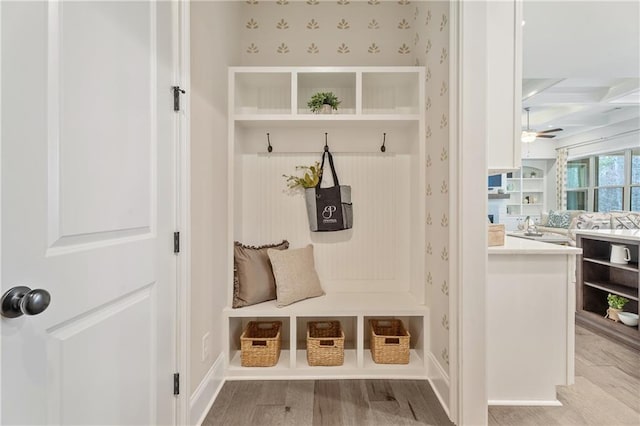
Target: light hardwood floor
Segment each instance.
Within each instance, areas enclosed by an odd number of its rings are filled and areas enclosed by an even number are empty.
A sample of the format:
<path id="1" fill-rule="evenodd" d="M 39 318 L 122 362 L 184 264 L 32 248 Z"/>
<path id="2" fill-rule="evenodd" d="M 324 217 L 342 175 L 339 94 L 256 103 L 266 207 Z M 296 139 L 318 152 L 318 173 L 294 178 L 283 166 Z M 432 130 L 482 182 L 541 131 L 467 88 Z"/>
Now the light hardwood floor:
<path id="1" fill-rule="evenodd" d="M 324 426 L 357 425 L 452 425 L 427 381 L 408 380 L 310 380 L 306 381 L 234 381 L 226 382 L 202 426 L 236 425 L 240 426 L 259 425 Z"/>
<path id="2" fill-rule="evenodd" d="M 377 425 L 384 426 L 407 425 L 451 425 L 428 383 L 424 381 L 386 380 L 320 380 L 316 381 L 234 381 L 226 382 L 203 424 L 205 426 L 289 425 L 296 426 Z M 640 425 L 640 353 L 599 336 L 581 327 L 576 327 L 576 384 L 557 388 L 562 407 L 489 407 L 489 425 L 540 425 L 599 425 L 603 426 Z"/>
<path id="3" fill-rule="evenodd" d="M 640 425 L 640 353 L 620 344 L 613 342 L 576 325 L 575 384 L 570 386 L 561 386 L 557 388 L 558 398 L 564 406 L 558 407 L 489 407 L 489 425 L 580 425 Z"/>

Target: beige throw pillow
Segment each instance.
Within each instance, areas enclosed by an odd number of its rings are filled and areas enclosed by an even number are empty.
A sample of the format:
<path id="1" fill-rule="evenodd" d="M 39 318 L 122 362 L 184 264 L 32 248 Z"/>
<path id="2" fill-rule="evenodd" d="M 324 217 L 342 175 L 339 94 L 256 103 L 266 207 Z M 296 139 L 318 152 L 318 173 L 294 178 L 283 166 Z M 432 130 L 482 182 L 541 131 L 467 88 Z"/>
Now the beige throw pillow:
<path id="1" fill-rule="evenodd" d="M 269 258 L 266 250 L 271 249 L 275 251 L 286 250 L 290 244 L 285 240 L 278 244 L 268 245 L 257 247 L 247 246 L 235 241 L 234 250 L 234 286 L 233 307 L 235 308 L 252 305 L 266 301 L 275 299 L 276 295 L 275 282 Z"/>
<path id="2" fill-rule="evenodd" d="M 271 262 L 276 283 L 277 300 L 276 305 L 282 307 L 304 299 L 320 296 L 325 294 L 321 286 L 314 264 L 313 246 L 309 245 L 304 248 L 299 249 L 282 251 L 271 249 L 267 250 L 268 255 Z"/>

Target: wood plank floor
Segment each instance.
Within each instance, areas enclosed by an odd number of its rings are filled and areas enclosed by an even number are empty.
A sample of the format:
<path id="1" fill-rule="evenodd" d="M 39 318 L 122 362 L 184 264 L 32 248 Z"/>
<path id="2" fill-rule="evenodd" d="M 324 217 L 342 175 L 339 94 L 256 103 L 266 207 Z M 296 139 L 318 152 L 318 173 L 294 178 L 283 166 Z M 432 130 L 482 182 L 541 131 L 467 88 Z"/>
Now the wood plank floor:
<path id="1" fill-rule="evenodd" d="M 489 407 L 489 425 L 574 425 L 578 426 L 589 425 L 640 425 L 640 353 L 596 334 L 580 326 L 576 326 L 575 384 L 570 386 L 559 386 L 557 390 L 558 398 L 562 403 L 562 407 Z"/>
<path id="2" fill-rule="evenodd" d="M 302 426 L 378 425 L 383 426 L 408 425 L 451 425 L 427 381 L 403 380 L 310 380 L 306 381 L 234 381 L 226 382 L 203 424 L 207 426 L 285 425 Z M 489 425 L 541 425 L 607 425 L 640 425 L 640 353 L 576 326 L 576 384 L 558 388 L 558 397 L 563 407 L 489 407 Z"/>
<path id="3" fill-rule="evenodd" d="M 427 381 L 409 380 L 313 380 L 295 381 L 230 381 L 225 383 L 204 422 L 202 426 L 239 426 L 258 425 L 263 426 L 276 425 L 305 426 L 376 425 L 382 426 L 401 425 L 452 425 Z"/>

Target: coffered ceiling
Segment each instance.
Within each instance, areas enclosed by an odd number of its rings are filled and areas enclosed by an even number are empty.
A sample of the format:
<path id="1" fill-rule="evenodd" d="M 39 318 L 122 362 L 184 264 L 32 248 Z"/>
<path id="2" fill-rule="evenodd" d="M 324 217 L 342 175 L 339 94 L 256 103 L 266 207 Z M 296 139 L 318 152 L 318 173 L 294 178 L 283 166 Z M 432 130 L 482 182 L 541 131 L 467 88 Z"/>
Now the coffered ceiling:
<path id="1" fill-rule="evenodd" d="M 640 1 L 544 1 L 524 0 L 523 52 L 523 110 L 522 121 L 523 131 L 527 126 L 527 115 L 524 108 L 530 108 L 530 128 L 539 131 L 555 128 L 563 128 L 552 141 L 562 143 L 562 139 L 576 140 L 596 129 L 602 134 L 603 129 L 610 129 L 610 134 L 640 128 Z"/>
<path id="2" fill-rule="evenodd" d="M 563 131 L 554 133 L 557 140 L 603 127 L 626 124 L 640 128 L 640 78 L 560 78 L 556 79 L 523 79 L 523 108 L 529 108 L 529 125 L 532 130 L 541 131 L 554 128 L 562 128 Z M 522 123 L 523 131 L 527 126 L 527 115 L 523 110 Z"/>

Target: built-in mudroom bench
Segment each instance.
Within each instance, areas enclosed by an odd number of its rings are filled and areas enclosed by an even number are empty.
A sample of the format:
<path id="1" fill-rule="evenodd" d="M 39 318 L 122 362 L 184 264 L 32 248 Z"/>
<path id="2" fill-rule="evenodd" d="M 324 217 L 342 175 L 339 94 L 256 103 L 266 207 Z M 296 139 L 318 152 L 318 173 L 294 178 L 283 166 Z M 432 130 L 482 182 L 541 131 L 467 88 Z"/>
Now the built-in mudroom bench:
<path id="1" fill-rule="evenodd" d="M 223 312 L 223 337 L 227 379 L 346 378 L 384 377 L 391 378 L 429 378 L 429 302 L 426 295 L 425 258 L 425 144 L 424 69 L 420 67 L 231 67 L 229 71 L 229 217 L 227 241 L 231 248 L 235 242 L 256 246 L 289 241 L 289 251 L 312 244 L 316 269 L 325 295 L 278 307 L 275 300 L 232 309 L 234 286 L 233 248 L 227 261 L 228 303 Z M 296 174 L 296 166 L 309 166 L 320 161 L 325 145 L 331 150 L 341 184 L 350 185 L 353 208 L 353 228 L 336 232 L 310 232 L 303 192 L 288 189 L 284 175 Z M 270 367 L 242 367 L 240 360 L 241 354 L 240 337 L 248 321 L 276 320 L 281 322 L 281 351 L 277 365 Z M 410 335 L 410 359 L 408 364 L 375 364 L 370 355 L 369 319 L 401 319 Z M 344 334 L 344 363 L 339 366 L 321 367 L 308 365 L 306 355 L 307 321 L 340 320 Z M 341 102 L 333 114 L 313 114 L 306 104 L 316 92 L 333 92 Z M 331 173 L 325 173 L 327 181 L 331 184 Z"/>
<path id="2" fill-rule="evenodd" d="M 332 378 L 343 378 L 408 377 L 415 378 L 426 377 L 425 358 L 425 342 L 427 342 L 428 319 L 428 310 L 424 304 L 419 304 L 410 294 L 401 292 L 393 293 L 330 293 L 324 296 L 301 301 L 283 308 L 277 308 L 273 301 L 238 309 L 227 308 L 224 313 L 229 326 L 229 356 L 228 378 L 250 378 L 255 379 L 269 377 L 279 378 L 286 377 L 311 378 L 323 377 Z M 282 321 L 282 350 L 277 366 L 272 368 L 256 367 L 241 367 L 240 362 L 240 336 L 248 321 L 276 319 Z M 367 321 L 371 318 L 394 318 L 401 319 L 409 331 L 411 337 L 410 364 L 374 364 L 369 349 L 369 325 Z M 345 333 L 344 364 L 340 366 L 322 367 L 308 366 L 305 350 L 306 326 L 308 321 L 329 320 L 339 320 Z"/>

